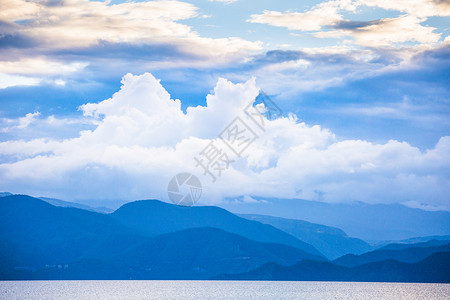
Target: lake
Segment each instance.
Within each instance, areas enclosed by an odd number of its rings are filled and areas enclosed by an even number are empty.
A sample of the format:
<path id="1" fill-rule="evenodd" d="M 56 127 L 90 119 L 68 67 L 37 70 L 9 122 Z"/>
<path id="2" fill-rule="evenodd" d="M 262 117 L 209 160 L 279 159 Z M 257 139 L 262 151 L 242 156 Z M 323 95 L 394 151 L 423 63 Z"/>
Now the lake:
<path id="1" fill-rule="evenodd" d="M 385 283 L 324 282 L 297 282 L 275 281 L 4 281 L 0 283 L 0 299 L 450 299 L 450 284 Z"/>

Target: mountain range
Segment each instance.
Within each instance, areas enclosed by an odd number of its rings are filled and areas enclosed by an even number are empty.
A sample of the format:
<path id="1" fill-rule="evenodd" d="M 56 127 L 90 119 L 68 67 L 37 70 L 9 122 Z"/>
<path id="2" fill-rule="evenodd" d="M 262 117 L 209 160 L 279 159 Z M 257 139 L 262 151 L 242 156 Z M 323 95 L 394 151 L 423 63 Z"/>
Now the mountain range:
<path id="1" fill-rule="evenodd" d="M 317 224 L 301 220 L 289 219 L 260 215 L 248 215 L 242 214 L 241 217 L 271 225 L 292 235 L 304 242 L 311 244 L 328 258 L 330 259 L 334 259 L 346 254 L 361 254 L 374 248 L 364 241 L 360 239 L 349 237 L 347 235 L 344 231 L 338 228 L 327 226 Z"/>
<path id="2" fill-rule="evenodd" d="M 407 245 L 396 244 L 388 245 L 377 250 L 368 252 L 360 255 L 347 254 L 333 261 L 334 264 L 349 267 L 380 261 L 392 259 L 402 262 L 411 263 L 416 263 L 426 258 L 432 254 L 440 252 L 450 252 L 450 241 L 438 241 L 434 240 L 426 243 Z"/>
<path id="3" fill-rule="evenodd" d="M 399 204 L 371 204 L 359 202 L 343 203 L 329 203 L 296 199 L 289 199 L 254 197 L 252 201 L 245 201 L 241 199 L 229 199 L 219 206 L 237 214 L 252 214 L 267 215 L 290 219 L 298 219 L 314 223 L 338 228 L 346 232 L 349 236 L 361 239 L 372 244 L 380 241 L 393 240 L 400 240 L 418 237 L 450 235 L 450 211 L 428 211 Z"/>
<path id="4" fill-rule="evenodd" d="M 4 195 L 0 199 L 0 280 L 30 279 L 235 279 L 389 281 L 448 282 L 448 254 L 450 250 L 450 240 L 443 237 L 418 243 L 407 242 L 385 245 L 378 250 L 362 240 L 349 237 L 342 229 L 297 220 L 258 215 L 237 216 L 222 208 L 207 206 L 190 207 L 178 206 L 155 200 L 144 200 L 127 203 L 113 212 L 74 205 L 61 200 L 45 198 L 41 199 L 23 195 Z"/>
<path id="5" fill-rule="evenodd" d="M 154 200 L 132 202 L 126 205 L 111 214 L 104 214 L 71 207 L 57 207 L 37 198 L 21 195 L 14 195 L 0 198 L 0 223 L 2 243 L 0 249 L 0 278 L 65 278 L 84 278 L 84 274 L 97 274 L 102 278 L 173 278 L 208 278 L 228 270 L 237 271 L 245 271 L 270 261 L 288 264 L 303 259 L 326 260 L 323 256 L 313 247 L 274 227 L 238 217 L 222 209 L 213 207 L 181 207 Z M 230 231 L 242 231 L 242 235 L 235 234 Z"/>
<path id="6" fill-rule="evenodd" d="M 212 206 L 179 206 L 170 204 L 156 200 L 146 200 L 128 203 L 124 205 L 111 214 L 112 217 L 128 227 L 143 235 L 152 236 L 165 233 L 173 232 L 185 229 L 199 227 L 211 227 L 218 228 L 233 233 L 241 235 L 249 239 L 262 242 L 273 242 L 280 243 L 298 248 L 314 255 L 323 256 L 320 252 L 311 245 L 301 241 L 289 234 L 272 226 L 258 222 L 245 219 L 235 215 L 221 208 Z"/>
<path id="7" fill-rule="evenodd" d="M 412 282 L 435 283 L 450 283 L 450 252 L 440 252 L 434 254 L 419 262 L 413 264 L 405 263 L 390 259 L 356 266 L 351 268 L 340 266 L 327 262 L 322 262 L 307 260 L 303 260 L 292 266 L 283 266 L 276 263 L 268 263 L 254 270 L 245 273 L 237 274 L 225 274 L 213 277 L 214 279 L 225 280 L 271 280 L 294 281 L 345 281 L 368 282 Z"/>

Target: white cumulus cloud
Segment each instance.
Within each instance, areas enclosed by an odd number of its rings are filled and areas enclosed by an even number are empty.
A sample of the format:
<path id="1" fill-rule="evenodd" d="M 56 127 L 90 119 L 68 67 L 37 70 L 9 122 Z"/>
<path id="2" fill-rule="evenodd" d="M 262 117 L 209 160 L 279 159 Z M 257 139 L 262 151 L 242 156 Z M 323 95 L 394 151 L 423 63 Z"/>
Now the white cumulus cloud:
<path id="1" fill-rule="evenodd" d="M 343 140 L 324 128 L 299 122 L 295 115 L 289 114 L 274 120 L 264 120 L 264 131 L 244 115 L 243 110 L 260 93 L 254 78 L 238 85 L 221 78 L 211 94 L 207 96 L 207 106 L 188 107 L 185 113 L 181 110 L 181 100 L 173 99 L 153 75 L 148 73 L 138 76 L 129 74 L 124 76 L 121 89 L 110 98 L 97 103 L 88 103 L 80 107 L 85 117 L 95 118 L 98 125 L 94 129 L 82 131 L 78 137 L 59 140 L 39 139 L 0 142 L 0 190 L 73 199 L 100 199 L 131 200 L 147 198 L 167 199 L 166 188 L 171 177 L 180 172 L 191 172 L 200 178 L 204 187 L 202 203 L 216 203 L 225 197 L 255 196 L 301 198 L 335 202 L 356 200 L 378 203 L 406 202 L 429 207 L 449 207 L 450 181 L 450 137 L 442 137 L 434 148 L 424 151 L 403 142 L 392 140 L 382 145 L 362 140 Z M 241 157 L 234 156 L 217 136 L 238 115 L 257 135 L 256 140 L 243 152 Z M 194 160 L 211 141 L 235 161 L 214 182 Z"/>

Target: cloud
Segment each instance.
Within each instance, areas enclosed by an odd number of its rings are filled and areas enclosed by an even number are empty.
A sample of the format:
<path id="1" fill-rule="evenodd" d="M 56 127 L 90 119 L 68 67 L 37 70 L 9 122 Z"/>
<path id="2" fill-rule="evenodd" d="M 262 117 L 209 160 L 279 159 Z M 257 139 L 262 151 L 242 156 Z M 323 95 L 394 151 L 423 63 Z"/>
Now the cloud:
<path id="1" fill-rule="evenodd" d="M 253 23 L 267 24 L 279 27 L 285 27 L 291 30 L 312 31 L 320 30 L 322 27 L 336 24 L 344 19 L 339 12 L 339 6 L 334 2 L 327 2 L 325 3 L 321 3 L 305 13 L 291 12 L 282 13 L 275 11 L 265 11 L 261 14 L 255 14 L 251 15 L 249 20 L 246 21 Z"/>
<path id="2" fill-rule="evenodd" d="M 356 44 L 369 47 L 384 47 L 407 42 L 416 42 L 422 44 L 430 44 L 437 43 L 441 37 L 441 33 L 435 33 L 436 28 L 427 26 L 419 25 L 427 19 L 409 15 L 404 15 L 396 18 L 382 19 L 365 23 L 345 21 L 335 25 L 338 30 L 330 31 L 325 31 L 314 34 L 315 37 L 324 38 L 328 37 L 339 38 L 346 36 L 351 36 Z"/>
<path id="3" fill-rule="evenodd" d="M 390 1 L 382 0 L 362 0 L 358 1 L 338 0 L 324 2 L 317 5 L 305 12 L 291 12 L 265 11 L 261 14 L 253 14 L 247 22 L 266 24 L 279 27 L 284 27 L 290 30 L 295 30 L 312 32 L 313 36 L 319 38 L 343 38 L 347 36 L 352 37 L 356 45 L 371 47 L 381 47 L 392 46 L 400 43 L 415 42 L 422 44 L 437 43 L 441 38 L 441 34 L 434 32 L 437 28 L 421 25 L 430 16 L 450 16 L 450 6 L 446 1 L 423 0 L 415 0 L 411 1 L 401 0 Z M 361 7 L 374 7 L 406 13 L 398 17 L 366 21 L 356 21 L 345 19 L 342 13 L 350 13 L 357 15 Z"/>
<path id="4" fill-rule="evenodd" d="M 100 122 L 94 118 L 80 117 L 79 116 L 73 117 L 68 116 L 62 117 L 58 117 L 51 115 L 47 117 L 43 117 L 41 112 L 36 111 L 33 113 L 28 113 L 24 116 L 15 118 L 0 118 L 0 131 L 2 134 L 0 141 L 6 141 L 38 139 L 47 139 L 62 140 L 79 136 L 81 130 L 92 130 L 100 124 Z"/>
<path id="5" fill-rule="evenodd" d="M 238 51 L 259 49 L 258 44 L 235 38 L 211 39 L 201 37 L 188 26 L 177 22 L 199 16 L 197 7 L 189 3 L 178 1 L 158 1 L 128 2 L 117 4 L 109 4 L 109 2 L 96 2 L 85 0 L 62 1 L 55 5 L 50 2 L 29 2 L 21 0 L 8 0 L 3 5 L 0 20 L 11 25 L 7 34 L 25 36 L 41 43 L 37 50 L 50 50 L 77 49 L 95 46 L 102 43 L 124 44 L 128 43 L 140 45 L 146 44 L 155 45 L 172 44 L 175 48 L 182 47 L 185 52 L 195 55 L 220 57 Z"/>
<path id="6" fill-rule="evenodd" d="M 430 111 L 429 105 L 421 104 L 413 104 L 409 98 L 405 96 L 402 102 L 381 103 L 370 105 L 349 105 L 346 107 L 332 109 L 334 113 L 338 111 L 341 114 L 348 114 L 363 117 L 373 117 L 385 119 L 400 120 L 408 121 L 427 126 L 430 124 L 437 123 L 444 125 L 450 125 L 450 121 L 446 117 L 445 111 L 440 114 L 436 114 L 436 112 Z"/>
<path id="7" fill-rule="evenodd" d="M 166 186 L 171 177 L 180 172 L 192 172 L 200 178 L 204 187 L 203 203 L 218 203 L 225 197 L 253 196 L 317 199 L 319 190 L 321 200 L 337 202 L 358 200 L 375 203 L 409 202 L 424 206 L 443 206 L 449 209 L 450 165 L 450 137 L 442 137 L 434 148 L 423 151 L 406 143 L 393 140 L 381 145 L 362 140 L 340 139 L 328 129 L 298 121 L 295 115 L 290 114 L 275 120 L 265 120 L 264 132 L 241 111 L 260 93 L 254 78 L 238 85 L 223 79 L 218 80 L 213 93 L 207 96 L 207 106 L 189 107 L 184 113 L 181 109 L 181 100 L 173 100 L 157 79 L 149 73 L 138 76 L 124 75 L 121 89 L 110 98 L 97 103 L 87 103 L 80 108 L 86 117 L 96 119 L 98 124 L 94 129 L 81 131 L 79 136 L 58 141 L 46 138 L 0 142 L 0 189 L 18 192 L 72 199 L 113 199 L 132 200 L 146 198 L 167 199 Z M 259 136 L 240 157 L 234 156 L 217 136 L 237 115 Z M 195 162 L 194 158 L 212 141 L 236 161 L 214 183 Z"/>
<path id="8" fill-rule="evenodd" d="M 304 48 L 301 50 L 277 50 L 269 51 L 262 55 L 255 57 L 255 59 L 248 63 L 248 69 L 241 70 L 238 77 L 231 72 L 224 75 L 230 78 L 242 80 L 247 76 L 256 76 L 258 83 L 263 86 L 265 91 L 271 94 L 278 94 L 284 100 L 291 98 L 298 98 L 302 93 L 312 91 L 320 91 L 331 87 L 344 85 L 348 82 L 361 78 L 373 77 L 379 72 L 383 72 L 386 64 L 379 61 L 374 61 L 375 58 L 386 55 L 379 54 L 372 50 L 358 49 L 353 49 L 346 47 L 324 47 L 320 48 Z M 407 60 L 409 55 L 402 51 L 390 56 L 396 58 L 401 57 L 399 61 Z"/>
<path id="9" fill-rule="evenodd" d="M 8 75 L 17 75 L 33 77 L 56 76 L 51 74 L 59 73 L 61 77 L 68 77 L 92 65 L 92 70 L 102 66 L 107 66 L 123 75 L 123 69 L 130 69 L 130 65 L 137 71 L 162 68 L 218 66 L 222 64 L 244 60 L 249 56 L 261 49 L 261 43 L 248 41 L 237 37 L 215 38 L 202 37 L 189 26 L 179 22 L 184 20 L 201 17 L 196 6 L 187 2 L 162 0 L 158 1 L 128 2 L 117 4 L 105 2 L 82 0 L 60 1 L 43 1 L 33 2 L 21 0 L 3 0 L 0 5 L 0 61 L 2 73 Z M 131 57 L 133 60 L 125 60 L 124 57 Z"/>
<path id="10" fill-rule="evenodd" d="M 19 123 L 16 127 L 22 129 L 28 127 L 40 114 L 39 112 L 36 112 L 32 113 L 28 113 L 25 117 L 19 118 Z"/>
<path id="11" fill-rule="evenodd" d="M 359 4 L 371 7 L 376 7 L 381 8 L 387 10 L 392 10 L 396 11 L 405 12 L 411 15 L 419 17 L 444 16 L 450 16 L 450 5 L 448 1 L 444 0 L 397 0 L 393 1 L 385 0 L 362 0 Z"/>
<path id="12" fill-rule="evenodd" d="M 111 42 L 120 42 L 143 41 L 157 37 L 186 36 L 190 31 L 188 26 L 176 23 L 174 21 L 195 17 L 197 8 L 191 4 L 175 1 L 128 2 L 110 5 L 106 2 L 93 2 L 85 0 L 62 1 L 55 5 L 48 1 L 38 2 L 30 2 L 19 0 L 8 0 L 4 6 L 0 15 L 1 19 L 7 22 L 13 22 L 17 24 L 17 30 L 31 37 L 38 37 L 45 42 L 57 47 L 66 48 L 82 47 L 95 44 L 99 39 Z"/>
<path id="13" fill-rule="evenodd" d="M 6 88 L 14 86 L 32 86 L 37 85 L 42 81 L 38 78 L 21 76 L 4 74 L 0 73 L 0 89 Z"/>
<path id="14" fill-rule="evenodd" d="M 226 4 L 230 4 L 239 1 L 237 0 L 209 0 L 207 1 L 214 2 L 221 2 Z"/>
<path id="15" fill-rule="evenodd" d="M 67 74 L 79 71 L 86 67 L 89 64 L 80 62 L 75 62 L 68 64 L 57 62 L 52 61 L 47 59 L 37 58 L 28 58 L 23 60 L 13 61 L 0 61 L 0 68 L 2 73 L 10 74 L 33 75 L 58 75 Z"/>
<path id="16" fill-rule="evenodd" d="M 0 131 L 2 132 L 6 132 L 10 130 L 15 128 L 19 129 L 23 129 L 27 127 L 32 123 L 40 116 L 40 112 L 33 112 L 35 113 L 30 113 L 26 114 L 26 116 L 18 118 L 17 120 L 7 119 L 2 119 L 3 123 L 7 123 L 9 126 L 1 128 Z"/>

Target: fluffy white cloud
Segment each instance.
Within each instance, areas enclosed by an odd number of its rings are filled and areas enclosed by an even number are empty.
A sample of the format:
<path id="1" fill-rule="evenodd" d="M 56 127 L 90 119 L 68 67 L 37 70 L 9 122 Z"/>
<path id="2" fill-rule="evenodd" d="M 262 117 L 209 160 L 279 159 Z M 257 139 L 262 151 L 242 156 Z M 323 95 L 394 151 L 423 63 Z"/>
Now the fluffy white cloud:
<path id="1" fill-rule="evenodd" d="M 85 104 L 81 108 L 86 117 L 96 118 L 99 123 L 95 129 L 82 131 L 78 137 L 59 141 L 44 139 L 24 141 L 8 141 L 0 143 L 0 190 L 75 199 L 116 199 L 129 200 L 143 198 L 167 199 L 166 186 L 171 177 L 180 172 L 192 172 L 200 178 L 204 186 L 203 203 L 219 202 L 223 197 L 254 196 L 294 197 L 327 201 L 408 202 L 417 205 L 449 207 L 450 184 L 450 137 L 442 137 L 435 148 L 423 151 L 406 143 L 392 140 L 385 144 L 376 144 L 361 140 L 341 140 L 328 130 L 300 122 L 292 115 L 274 120 L 265 120 L 265 132 L 259 128 L 242 113 L 243 108 L 254 100 L 259 91 L 254 78 L 238 85 L 223 79 L 219 80 L 212 94 L 207 96 L 207 106 L 190 107 L 183 113 L 180 100 L 173 100 L 157 79 L 150 74 L 135 76 L 128 74 L 123 79 L 121 90 L 105 101 Z M 238 115 L 259 136 L 239 158 L 234 156 L 217 136 Z M 236 161 L 214 182 L 196 165 L 194 158 L 212 141 Z"/>

